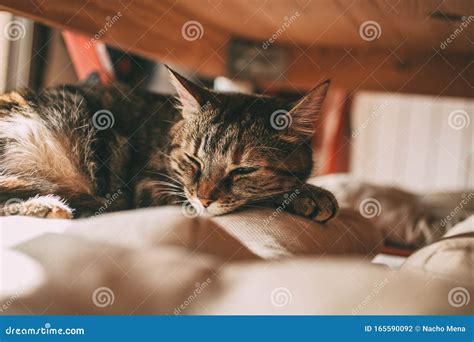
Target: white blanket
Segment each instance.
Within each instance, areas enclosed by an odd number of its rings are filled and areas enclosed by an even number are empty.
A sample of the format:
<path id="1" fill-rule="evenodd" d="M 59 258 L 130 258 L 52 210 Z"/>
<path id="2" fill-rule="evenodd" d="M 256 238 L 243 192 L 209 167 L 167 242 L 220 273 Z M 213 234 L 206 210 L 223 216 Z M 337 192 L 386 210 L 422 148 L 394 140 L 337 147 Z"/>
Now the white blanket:
<path id="1" fill-rule="evenodd" d="M 274 215 L 272 209 L 243 211 L 220 217 L 187 219 L 178 206 L 109 214 L 75 221 L 38 219 L 25 217 L 0 217 L 1 266 L 0 310 L 2 314 L 279 314 L 460 314 L 468 312 L 469 306 L 452 306 L 448 300 L 450 290 L 460 285 L 472 292 L 469 286 L 455 277 L 440 279 L 408 267 L 403 272 L 395 272 L 369 262 L 383 246 L 382 229 L 356 210 L 342 209 L 337 218 L 324 225 L 285 213 Z M 270 224 L 265 223 L 269 216 L 275 217 Z"/>

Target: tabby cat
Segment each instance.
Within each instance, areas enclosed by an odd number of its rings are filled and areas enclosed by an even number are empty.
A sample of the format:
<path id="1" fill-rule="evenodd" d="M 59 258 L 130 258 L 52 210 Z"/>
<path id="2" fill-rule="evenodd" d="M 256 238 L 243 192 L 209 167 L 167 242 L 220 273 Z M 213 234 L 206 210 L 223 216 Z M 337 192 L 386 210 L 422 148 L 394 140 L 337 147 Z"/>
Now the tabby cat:
<path id="1" fill-rule="evenodd" d="M 322 223 L 335 216 L 338 206 L 334 196 L 328 191 L 305 183 L 312 169 L 312 150 L 308 142 L 313 134 L 313 126 L 329 86 L 328 80 L 317 86 L 296 103 L 268 96 L 219 93 L 196 85 L 170 69 L 170 77 L 177 91 L 177 98 L 135 90 L 119 84 L 103 85 L 93 77 L 78 85 L 67 85 L 36 92 L 29 90 L 7 93 L 0 97 L 0 215 L 16 214 L 52 218 L 69 218 L 87 216 L 109 211 L 174 204 L 191 205 L 197 212 L 209 215 L 221 215 L 247 205 L 257 206 L 280 205 L 292 192 L 298 193 L 284 209 Z"/>

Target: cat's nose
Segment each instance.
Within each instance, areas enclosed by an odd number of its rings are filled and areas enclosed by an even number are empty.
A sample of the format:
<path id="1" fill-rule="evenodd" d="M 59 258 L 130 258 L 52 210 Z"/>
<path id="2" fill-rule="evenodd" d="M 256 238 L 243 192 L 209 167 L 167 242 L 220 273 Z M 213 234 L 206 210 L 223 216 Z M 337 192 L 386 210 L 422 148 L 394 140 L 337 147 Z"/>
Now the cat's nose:
<path id="1" fill-rule="evenodd" d="M 203 206 L 205 208 L 209 207 L 209 206 L 213 201 L 212 199 L 206 198 L 199 198 L 199 200 Z"/>
<path id="2" fill-rule="evenodd" d="M 198 198 L 202 205 L 206 208 L 216 199 L 216 192 L 215 183 L 209 180 L 202 180 L 198 185 L 196 194 Z"/>

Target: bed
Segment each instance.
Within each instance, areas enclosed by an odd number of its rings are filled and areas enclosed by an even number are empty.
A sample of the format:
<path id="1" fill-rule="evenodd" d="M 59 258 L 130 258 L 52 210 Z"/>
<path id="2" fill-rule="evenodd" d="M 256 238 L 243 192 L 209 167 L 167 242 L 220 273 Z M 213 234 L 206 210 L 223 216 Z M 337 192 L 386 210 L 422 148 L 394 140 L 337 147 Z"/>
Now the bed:
<path id="1" fill-rule="evenodd" d="M 75 220 L 42 219 L 12 216 L 0 218 L 2 267 L 0 293 L 2 314 L 158 314 L 177 315 L 202 314 L 472 314 L 472 307 L 463 302 L 472 291 L 472 267 L 474 240 L 474 220 L 472 203 L 462 209 L 441 232 L 420 224 L 451 210 L 461 194 L 434 195 L 419 197 L 396 189 L 362 183 L 350 190 L 342 192 L 345 182 L 358 183 L 345 174 L 312 179 L 313 183 L 332 187 L 343 207 L 337 218 L 326 224 L 319 224 L 285 213 L 274 216 L 272 209 L 247 210 L 212 218 L 186 218 L 179 207 L 164 207 L 105 214 L 91 218 Z M 384 248 L 388 245 L 409 247 L 413 254 L 401 257 L 404 261 L 395 266 Z M 362 209 L 359 194 L 365 198 L 368 194 L 381 205 L 379 214 Z M 396 196 L 384 197 L 386 191 L 400 191 L 399 204 L 394 203 Z M 269 217 L 274 217 L 270 226 L 261 223 Z M 454 298 L 452 289 L 460 289 Z M 400 220 L 408 214 L 412 219 Z M 405 212 L 409 207 L 414 208 L 411 213 Z"/>

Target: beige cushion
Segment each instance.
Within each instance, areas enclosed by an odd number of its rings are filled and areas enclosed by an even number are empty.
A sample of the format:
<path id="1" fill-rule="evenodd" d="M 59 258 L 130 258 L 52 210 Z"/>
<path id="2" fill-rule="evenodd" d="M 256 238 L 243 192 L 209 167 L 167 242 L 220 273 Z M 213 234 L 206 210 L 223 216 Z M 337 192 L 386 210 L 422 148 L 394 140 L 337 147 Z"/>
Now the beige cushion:
<path id="1" fill-rule="evenodd" d="M 69 221 L 63 220 L 48 220 L 23 217 L 5 217 L 0 219 L 0 223 L 3 233 L 1 237 L 5 245 L 11 246 L 45 232 L 65 233 L 76 235 L 95 241 L 135 248 L 148 247 L 155 247 L 162 244 L 184 246 L 192 250 L 237 258 L 246 258 L 250 257 L 270 259 L 301 254 L 376 254 L 383 244 L 380 232 L 368 221 L 352 210 L 342 210 L 337 218 L 325 224 L 319 224 L 301 217 L 283 213 L 278 214 L 270 224 L 264 224 L 264 220 L 273 214 L 273 209 L 247 210 L 219 217 L 191 219 L 184 217 L 179 207 L 163 207 L 159 208 L 114 213 L 93 218 Z"/>
<path id="2" fill-rule="evenodd" d="M 319 224 L 303 218 L 282 212 L 275 217 L 271 223 L 267 225 L 263 223 L 268 217 L 272 216 L 273 210 L 266 209 L 238 212 L 233 214 L 213 218 L 212 221 L 218 224 L 224 230 L 240 241 L 255 254 L 265 259 L 272 259 L 299 255 L 352 254 L 359 254 L 373 256 L 378 253 L 383 245 L 382 235 L 369 220 L 362 217 L 358 212 L 348 209 L 341 210 L 336 218 L 324 224 Z"/>
<path id="3" fill-rule="evenodd" d="M 474 284 L 474 214 L 466 220 L 458 224 L 447 233 L 443 239 L 433 244 L 419 250 L 410 256 L 403 265 L 403 270 L 413 270 L 420 271 L 431 274 L 434 277 L 453 280 L 470 284 Z"/>
<path id="4" fill-rule="evenodd" d="M 419 247 L 438 241 L 450 228 L 474 212 L 474 201 L 470 201 L 474 196 L 473 191 L 425 194 L 417 194 L 395 187 L 364 182 L 348 174 L 333 174 L 325 176 L 312 178 L 309 182 L 327 189 L 334 193 L 341 207 L 348 208 L 359 211 L 373 223 L 377 229 L 381 230 L 384 236 L 389 243 L 402 246 Z"/>
<path id="5" fill-rule="evenodd" d="M 285 214 L 278 215 L 271 226 L 261 225 L 262 219 L 272 214 L 272 210 L 242 212 L 211 219 L 186 219 L 178 208 L 157 208 L 148 210 L 118 213 L 76 221 L 34 219 L 22 217 L 8 217 L 0 219 L 2 233 L 0 303 L 3 314 L 167 314 L 268 313 L 359 314 L 374 313 L 397 314 L 452 314 L 465 312 L 466 308 L 454 308 L 448 305 L 446 294 L 451 285 L 441 280 L 436 281 L 414 274 L 398 274 L 381 267 L 368 264 L 368 258 L 381 244 L 381 236 L 372 225 L 353 211 L 343 210 L 338 218 L 325 225 L 318 224 Z M 333 253 L 360 254 L 360 259 L 352 260 L 328 258 Z"/>

